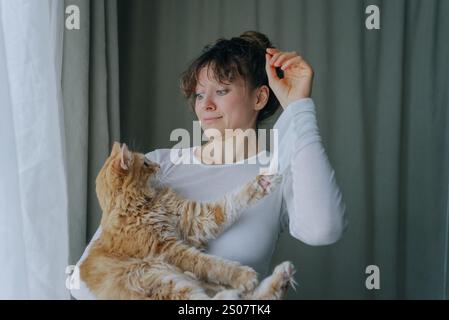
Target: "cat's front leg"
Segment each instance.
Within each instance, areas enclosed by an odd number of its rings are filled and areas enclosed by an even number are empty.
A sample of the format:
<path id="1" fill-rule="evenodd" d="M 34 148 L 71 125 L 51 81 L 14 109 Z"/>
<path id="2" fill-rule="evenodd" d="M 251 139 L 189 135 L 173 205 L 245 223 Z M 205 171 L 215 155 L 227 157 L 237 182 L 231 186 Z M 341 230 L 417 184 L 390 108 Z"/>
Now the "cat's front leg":
<path id="1" fill-rule="evenodd" d="M 172 190 L 170 194 L 172 199 L 177 199 L 177 202 L 166 210 L 169 211 L 175 208 L 179 216 L 178 219 L 177 227 L 183 239 L 196 247 L 201 247 L 210 240 L 215 238 L 227 228 L 233 224 L 242 214 L 244 210 L 253 204 L 258 200 L 271 193 L 279 186 L 282 179 L 280 175 L 260 175 L 236 191 L 227 194 L 218 201 L 210 202 L 201 202 L 185 199 L 175 195 Z"/>
<path id="2" fill-rule="evenodd" d="M 213 202 L 200 202 L 184 199 L 177 196 L 172 192 L 172 198 L 178 199 L 175 205 L 167 209 L 168 212 L 170 208 L 175 207 L 179 215 L 177 227 L 184 240 L 197 247 L 201 247 L 208 241 L 215 238 L 238 219 L 244 211 L 258 200 L 271 193 L 279 186 L 282 179 L 280 175 L 260 175 L 236 191 L 227 194 L 220 200 Z"/>
<path id="3" fill-rule="evenodd" d="M 228 226 L 234 223 L 241 215 L 244 211 L 246 209 L 264 197 L 272 193 L 277 188 L 280 186 L 282 180 L 282 176 L 277 174 L 271 175 L 259 175 L 254 179 L 235 192 L 225 195 L 224 200 L 227 219 L 226 224 Z"/>
<path id="4" fill-rule="evenodd" d="M 167 262 L 176 266 L 185 272 L 190 272 L 200 279 L 206 281 L 230 286 L 236 289 L 243 291 L 253 290 L 258 283 L 257 273 L 250 267 L 240 265 L 238 262 L 228 260 L 202 252 L 193 247 L 188 246 L 179 242 L 176 242 L 162 254 Z"/>

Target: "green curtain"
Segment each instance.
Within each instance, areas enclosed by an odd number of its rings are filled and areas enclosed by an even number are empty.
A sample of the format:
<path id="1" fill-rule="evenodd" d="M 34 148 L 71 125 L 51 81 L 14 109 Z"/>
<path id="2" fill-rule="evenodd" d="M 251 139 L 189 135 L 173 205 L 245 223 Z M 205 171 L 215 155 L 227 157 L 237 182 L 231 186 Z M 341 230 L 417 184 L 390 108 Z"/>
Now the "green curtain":
<path id="1" fill-rule="evenodd" d="M 360 1 L 354 0 L 327 1 L 323 0 L 284 1 L 192 0 L 188 1 L 166 0 L 119 0 L 120 96 L 120 115 L 122 140 L 145 152 L 174 145 L 168 140 L 171 130 L 181 127 L 191 130 L 194 117 L 178 91 L 179 76 L 204 45 L 220 37 L 234 37 L 246 30 L 258 30 L 268 35 L 281 50 L 296 51 L 305 57 L 316 71 L 312 98 L 316 101 L 318 122 L 325 147 L 346 200 L 349 228 L 343 238 L 336 244 L 324 247 L 307 246 L 284 233 L 280 238 L 271 264 L 288 259 L 297 266 L 298 290 L 287 295 L 291 299 L 401 299 L 428 298 L 443 299 L 448 297 L 448 232 L 449 96 L 449 1 L 427 0 Z M 365 8 L 372 3 L 380 8 L 380 30 L 365 29 Z M 380 269 L 380 290 L 366 290 L 367 265 L 377 265 Z"/>
<path id="2" fill-rule="evenodd" d="M 75 264 L 78 260 L 99 224 L 101 217 L 101 213 L 95 192 L 95 178 L 108 155 L 113 141 L 120 140 L 118 66 L 117 4 L 115 0 L 65 0 L 65 7 L 73 4 L 78 6 L 80 10 L 80 30 L 64 30 L 62 85 L 64 113 L 69 201 L 69 221 L 70 263 Z"/>

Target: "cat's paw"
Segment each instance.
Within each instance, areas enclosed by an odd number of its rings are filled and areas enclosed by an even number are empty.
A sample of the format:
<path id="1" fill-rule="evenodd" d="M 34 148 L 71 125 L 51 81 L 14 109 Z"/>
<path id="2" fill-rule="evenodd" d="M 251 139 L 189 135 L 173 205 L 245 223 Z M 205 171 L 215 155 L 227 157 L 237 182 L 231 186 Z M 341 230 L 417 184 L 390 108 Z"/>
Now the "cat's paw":
<path id="1" fill-rule="evenodd" d="M 278 300 L 282 299 L 285 295 L 290 285 L 294 290 L 296 282 L 293 277 L 295 273 L 295 269 L 292 263 L 287 261 L 278 265 L 274 270 L 271 276 L 268 277 L 263 280 L 250 297 L 251 299 L 260 300 Z"/>
<path id="2" fill-rule="evenodd" d="M 293 276 L 296 272 L 296 271 L 293 264 L 289 261 L 285 261 L 277 266 L 274 270 L 273 274 L 278 280 L 280 290 L 284 293 L 286 292 L 289 286 L 293 286 L 291 287 L 296 290 L 295 288 L 296 282 Z"/>
<path id="3" fill-rule="evenodd" d="M 246 266 L 239 266 L 235 271 L 231 279 L 230 284 L 232 287 L 243 291 L 250 291 L 254 289 L 258 284 L 258 280 L 257 273 L 254 269 L 251 268 Z"/>
<path id="4" fill-rule="evenodd" d="M 270 175 L 258 175 L 256 178 L 257 183 L 261 190 L 264 194 L 268 194 L 270 193 L 279 186 L 282 180 L 282 175 L 277 174 L 274 174 Z"/>

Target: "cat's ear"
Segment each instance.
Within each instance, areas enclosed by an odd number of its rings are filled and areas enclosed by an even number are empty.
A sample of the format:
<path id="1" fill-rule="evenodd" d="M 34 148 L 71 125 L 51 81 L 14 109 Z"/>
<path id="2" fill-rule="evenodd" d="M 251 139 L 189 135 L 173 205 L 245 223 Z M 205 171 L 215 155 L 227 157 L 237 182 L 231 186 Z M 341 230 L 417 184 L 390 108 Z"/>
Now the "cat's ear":
<path id="1" fill-rule="evenodd" d="M 123 143 L 121 149 L 121 157 L 120 164 L 121 168 L 125 170 L 129 170 L 130 166 L 131 158 L 131 154 L 128 149 L 125 143 Z"/>
<path id="2" fill-rule="evenodd" d="M 118 142 L 114 142 L 113 145 L 111 152 L 111 156 L 112 155 L 119 153 L 121 150 L 121 144 Z"/>

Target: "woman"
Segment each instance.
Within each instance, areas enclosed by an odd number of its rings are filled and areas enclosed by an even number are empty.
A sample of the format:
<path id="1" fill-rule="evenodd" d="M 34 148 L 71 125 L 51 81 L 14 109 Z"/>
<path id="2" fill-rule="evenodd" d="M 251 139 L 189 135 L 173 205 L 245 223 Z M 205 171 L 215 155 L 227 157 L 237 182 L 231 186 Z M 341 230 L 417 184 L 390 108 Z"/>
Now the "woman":
<path id="1" fill-rule="evenodd" d="M 183 93 L 189 100 L 209 141 L 203 146 L 182 150 L 181 154 L 193 160 L 193 165 L 183 161 L 173 161 L 171 149 L 159 149 L 147 154 L 147 158 L 162 165 L 158 176 L 159 184 L 169 186 L 187 198 L 205 201 L 220 198 L 224 193 L 234 190 L 260 173 L 261 165 L 248 161 L 262 155 L 269 156 L 268 151 L 251 147 L 252 140 L 243 144 L 239 136 L 249 129 L 256 129 L 259 123 L 274 114 L 279 107 L 284 110 L 274 126 L 278 131 L 278 169 L 283 176 L 282 186 L 275 192 L 264 198 L 243 214 L 242 218 L 216 239 L 209 243 L 208 252 L 253 267 L 260 275 L 260 279 L 266 275 L 279 233 L 287 227 L 293 237 L 309 245 L 326 245 L 336 242 L 341 236 L 345 227 L 344 204 L 332 170 L 322 145 L 316 123 L 314 103 L 310 97 L 314 71 L 303 58 L 294 52 L 285 52 L 275 49 L 265 35 L 257 32 L 249 31 L 229 40 L 220 39 L 214 44 L 205 47 L 201 55 L 194 61 L 183 75 L 181 85 Z M 76 298 L 89 298 L 91 293 L 86 288 L 71 291 Z M 229 140 L 240 143 L 235 148 L 227 148 Z M 232 135 L 226 136 L 226 129 L 233 129 Z M 100 235 L 98 230 L 93 240 Z"/>

